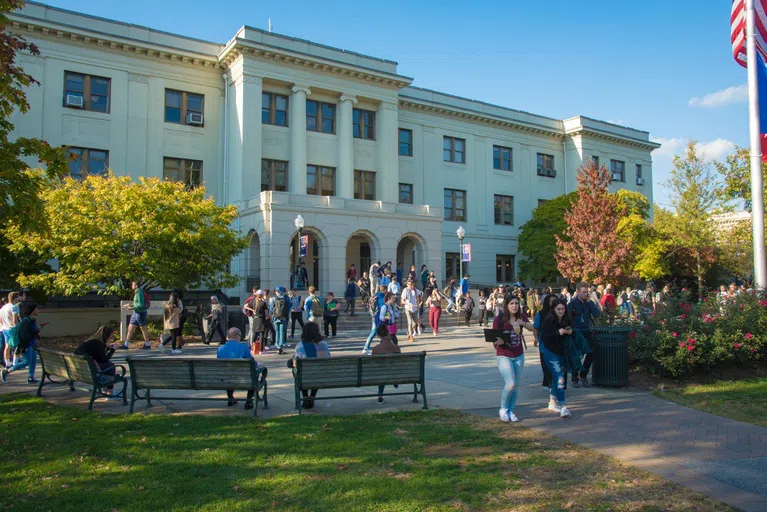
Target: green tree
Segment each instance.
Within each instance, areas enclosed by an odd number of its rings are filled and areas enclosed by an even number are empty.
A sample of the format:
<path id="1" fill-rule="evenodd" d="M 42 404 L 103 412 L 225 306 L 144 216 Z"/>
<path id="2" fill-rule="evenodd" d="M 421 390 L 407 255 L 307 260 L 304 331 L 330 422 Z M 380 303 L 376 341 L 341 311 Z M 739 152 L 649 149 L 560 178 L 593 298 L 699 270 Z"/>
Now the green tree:
<path id="1" fill-rule="evenodd" d="M 26 97 L 25 89 L 40 84 L 17 63 L 17 54 L 39 55 L 38 47 L 7 31 L 8 21 L 7 14 L 21 8 L 24 3 L 20 0 L 0 0 L 0 88 L 0 191 L 0 219 L 12 219 L 26 228 L 32 229 L 43 221 L 39 196 L 39 192 L 45 177 L 56 177 L 67 171 L 67 164 L 64 149 L 54 148 L 40 139 L 20 138 L 12 140 L 11 135 L 14 129 L 10 116 L 16 111 L 26 113 L 31 109 Z M 16 286 L 16 276 L 23 271 L 38 270 L 44 267 L 45 263 L 31 253 L 13 255 L 8 249 L 10 242 L 5 231 L 0 230 L 0 287 Z M 30 171 L 23 158 L 39 160 L 47 169 L 45 173 Z"/>
<path id="2" fill-rule="evenodd" d="M 576 192 L 571 192 L 540 204 L 533 210 L 531 219 L 521 226 L 518 241 L 519 252 L 525 257 L 519 261 L 519 273 L 521 279 L 528 279 L 537 282 L 551 282 L 560 276 L 556 263 L 553 257 L 556 251 L 556 235 L 562 236 L 566 227 L 565 214 L 571 207 L 576 198 Z"/>
<path id="3" fill-rule="evenodd" d="M 670 189 L 675 215 L 665 218 L 662 228 L 668 239 L 672 241 L 674 246 L 672 252 L 677 259 L 691 268 L 698 281 L 699 299 L 702 299 L 704 291 L 703 280 L 704 276 L 715 260 L 716 234 L 711 215 L 722 205 L 721 197 L 717 191 L 718 185 L 710 164 L 697 152 L 695 142 L 690 142 L 683 156 L 675 155 L 670 177 L 665 185 Z"/>
<path id="4" fill-rule="evenodd" d="M 625 210 L 626 214 L 619 219 L 617 231 L 620 238 L 632 243 L 633 249 L 625 261 L 625 275 L 646 280 L 658 279 L 669 274 L 670 270 L 666 256 L 668 249 L 668 244 L 649 221 L 650 206 L 647 197 L 638 192 L 622 189 L 616 192 L 617 206 L 616 215 Z"/>
<path id="5" fill-rule="evenodd" d="M 737 146 L 735 152 L 729 155 L 725 158 L 725 162 L 714 162 L 715 167 L 723 179 L 722 187 L 718 191 L 719 198 L 723 201 L 727 201 L 742 200 L 746 209 L 751 211 L 751 183 L 750 162 L 749 149 Z M 767 184 L 767 164 L 762 163 L 762 170 L 764 183 Z M 764 188 L 764 197 L 767 205 L 767 187 Z"/>
<path id="6" fill-rule="evenodd" d="M 229 227 L 238 214 L 235 206 L 217 206 L 213 199 L 205 196 L 205 189 L 200 187 L 189 190 L 181 183 L 142 177 L 138 183 L 127 177 L 117 177 L 111 174 L 104 177 L 90 176 L 80 181 L 68 177 L 62 182 L 53 179 L 41 195 L 44 217 L 50 220 L 42 230 L 27 230 L 19 223 L 12 224 L 10 230 L 13 251 L 29 251 L 47 259 L 58 259 L 59 271 L 20 274 L 19 280 L 22 285 L 42 289 L 50 293 L 76 295 L 90 291 L 123 294 L 133 278 L 145 287 L 217 289 L 236 285 L 239 278 L 226 270 L 230 261 L 247 247 L 248 239 Z"/>

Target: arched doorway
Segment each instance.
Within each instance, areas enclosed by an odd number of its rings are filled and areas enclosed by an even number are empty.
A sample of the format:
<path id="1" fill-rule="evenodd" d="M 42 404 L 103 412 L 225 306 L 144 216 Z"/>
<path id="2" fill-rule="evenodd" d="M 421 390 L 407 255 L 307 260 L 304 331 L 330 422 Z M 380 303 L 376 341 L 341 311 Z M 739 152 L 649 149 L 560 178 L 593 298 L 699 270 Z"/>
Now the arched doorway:
<path id="1" fill-rule="evenodd" d="M 360 230 L 353 233 L 349 238 L 346 245 L 346 268 L 354 264 L 357 270 L 357 275 L 359 279 L 363 272 L 367 272 L 377 256 L 379 243 L 377 238 L 370 231 Z"/>
<path id="2" fill-rule="evenodd" d="M 259 289 L 261 284 L 260 245 L 260 240 L 258 234 L 254 229 L 249 232 L 250 242 L 245 263 L 245 271 L 246 291 L 249 293 L 254 287 Z"/>
<path id="3" fill-rule="evenodd" d="M 291 240 L 289 248 L 290 272 L 290 287 L 305 291 L 310 285 L 321 290 L 322 276 L 321 248 L 324 242 L 324 237 L 320 231 L 313 228 L 307 227 L 302 230 L 302 236 L 306 236 L 306 255 L 300 256 L 299 238 L 298 233 L 294 234 Z M 303 267 L 305 270 L 306 279 L 302 280 L 300 276 L 305 275 L 299 270 Z"/>
<path id="4" fill-rule="evenodd" d="M 428 263 L 428 257 L 426 244 L 424 239 L 419 235 L 415 233 L 406 233 L 400 240 L 397 246 L 397 263 L 402 263 L 403 269 L 403 278 L 405 280 L 411 265 L 415 265 L 417 278 L 420 278 L 420 265 Z"/>

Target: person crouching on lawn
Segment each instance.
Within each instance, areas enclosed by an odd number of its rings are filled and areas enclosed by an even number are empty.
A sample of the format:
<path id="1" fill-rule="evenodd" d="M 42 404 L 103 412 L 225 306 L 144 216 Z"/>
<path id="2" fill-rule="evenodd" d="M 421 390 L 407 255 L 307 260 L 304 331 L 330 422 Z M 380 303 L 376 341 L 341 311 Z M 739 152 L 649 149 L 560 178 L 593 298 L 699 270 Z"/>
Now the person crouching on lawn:
<path id="1" fill-rule="evenodd" d="M 217 359 L 254 359 L 246 343 L 240 343 L 242 336 L 241 332 L 238 328 L 234 327 L 227 330 L 227 341 L 217 350 Z M 247 397 L 244 409 L 248 410 L 254 408 L 253 396 L 254 398 L 254 390 L 247 390 Z M 229 407 L 236 405 L 237 401 L 234 397 L 234 389 L 226 389 Z M 256 361 L 256 367 L 258 366 Z"/>

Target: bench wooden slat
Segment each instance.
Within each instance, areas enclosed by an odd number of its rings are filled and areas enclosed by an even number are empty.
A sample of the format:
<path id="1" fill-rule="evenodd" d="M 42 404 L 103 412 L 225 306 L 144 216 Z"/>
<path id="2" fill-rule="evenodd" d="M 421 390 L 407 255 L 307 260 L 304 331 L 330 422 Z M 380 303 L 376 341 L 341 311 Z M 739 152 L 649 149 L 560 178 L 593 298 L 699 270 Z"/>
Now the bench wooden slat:
<path id="1" fill-rule="evenodd" d="M 81 356 L 72 355 L 70 356 L 64 356 L 69 372 L 69 378 L 72 380 L 88 384 L 93 384 L 92 371 L 88 361 Z"/>
<path id="2" fill-rule="evenodd" d="M 57 377 L 68 378 L 68 372 L 66 362 L 64 358 L 60 356 L 52 354 L 46 354 L 44 357 L 41 355 L 45 368 L 46 372 Z"/>

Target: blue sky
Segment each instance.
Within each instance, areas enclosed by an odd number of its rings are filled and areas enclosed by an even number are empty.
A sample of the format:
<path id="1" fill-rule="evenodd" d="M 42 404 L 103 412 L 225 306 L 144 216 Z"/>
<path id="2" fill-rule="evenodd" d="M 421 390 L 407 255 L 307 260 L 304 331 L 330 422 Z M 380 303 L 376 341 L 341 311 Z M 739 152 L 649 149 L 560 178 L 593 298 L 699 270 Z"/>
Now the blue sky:
<path id="1" fill-rule="evenodd" d="M 732 58 L 729 41 L 730 1 L 722 0 L 617 2 L 612 0 L 487 1 L 475 4 L 453 1 L 307 1 L 273 2 L 238 0 L 223 2 L 164 0 L 133 0 L 126 2 L 95 0 L 49 0 L 47 4 L 218 42 L 228 41 L 242 24 L 265 28 L 269 17 L 276 32 L 399 62 L 399 73 L 415 78 L 414 85 L 562 119 L 580 114 L 648 131 L 664 146 L 653 153 L 655 202 L 670 203 L 662 185 L 667 178 L 672 156 L 682 151 L 688 140 L 697 140 L 709 159 L 722 159 L 734 146 L 748 143 L 747 107 L 745 90 L 746 72 Z"/>

